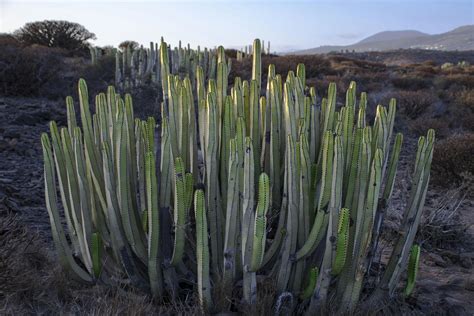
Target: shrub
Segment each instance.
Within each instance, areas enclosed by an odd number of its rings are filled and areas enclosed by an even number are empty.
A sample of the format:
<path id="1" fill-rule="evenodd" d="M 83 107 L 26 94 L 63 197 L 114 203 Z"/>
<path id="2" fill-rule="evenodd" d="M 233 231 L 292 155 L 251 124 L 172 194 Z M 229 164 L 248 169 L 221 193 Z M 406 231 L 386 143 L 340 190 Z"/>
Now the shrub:
<path id="1" fill-rule="evenodd" d="M 470 111 L 474 111 L 474 89 L 463 89 L 455 94 L 455 104 L 461 107 L 462 107 L 472 110 Z"/>
<path id="2" fill-rule="evenodd" d="M 399 107 L 403 113 L 412 119 L 416 119 L 426 111 L 431 105 L 437 101 L 436 97 L 430 92 L 424 91 L 400 91 L 393 96 L 397 99 Z"/>
<path id="3" fill-rule="evenodd" d="M 38 236 L 34 235 L 30 235 L 26 227 L 21 224 L 16 216 L 9 212 L 0 211 L 0 297 L 7 295 L 17 295 L 21 296 L 30 291 L 32 287 L 41 283 L 34 272 L 45 264 L 45 254 L 38 251 Z"/>
<path id="4" fill-rule="evenodd" d="M 434 81 L 435 85 L 438 89 L 442 89 L 444 90 L 448 89 L 455 90 L 460 90 L 464 88 L 469 89 L 474 89 L 474 74 L 450 74 L 446 76 L 439 77 Z"/>
<path id="5" fill-rule="evenodd" d="M 468 133 L 455 135 L 440 141 L 436 144 L 436 148 L 434 152 L 432 165 L 433 175 L 433 182 L 439 185 L 446 186 L 455 183 L 462 182 L 463 174 L 466 173 L 474 175 L 474 133 Z"/>
<path id="6" fill-rule="evenodd" d="M 96 64 L 88 64 L 82 65 L 82 68 L 77 76 L 85 78 L 91 83 L 91 92 L 94 93 L 107 89 L 107 86 L 113 84 L 115 79 L 114 75 L 115 71 L 115 55 L 104 55 L 98 58 Z"/>
<path id="7" fill-rule="evenodd" d="M 89 45 L 88 40 L 95 39 L 95 34 L 90 32 L 83 26 L 77 23 L 57 20 L 47 20 L 27 23 L 22 27 L 14 32 L 15 37 L 20 41 L 28 45 L 33 45 L 35 44 L 50 47 L 62 48 L 68 50 L 82 50 L 87 49 Z"/>
<path id="8" fill-rule="evenodd" d="M 6 46 L 9 45 L 16 45 L 16 46 L 20 45 L 20 43 L 13 35 L 5 33 L 0 33 L 0 47 Z"/>
<path id="9" fill-rule="evenodd" d="M 431 84 L 432 83 L 428 80 L 423 78 L 412 76 L 404 76 L 400 77 L 397 77 L 392 79 L 391 81 L 394 87 L 399 89 L 413 91 L 424 89 L 428 88 Z"/>
<path id="10" fill-rule="evenodd" d="M 445 118 L 430 118 L 420 117 L 416 119 L 408 122 L 409 127 L 412 132 L 417 135 L 424 134 L 430 129 L 434 129 L 439 137 L 443 138 L 449 135 L 449 121 Z"/>
<path id="11" fill-rule="evenodd" d="M 41 46 L 24 46 L 10 40 L 10 44 L 0 45 L 0 94 L 7 96 L 32 96 L 41 94 L 45 94 L 46 87 L 50 82 L 54 82 L 58 86 L 62 81 L 60 72 L 63 67 L 63 60 L 65 53 L 62 49 L 49 48 Z"/>
<path id="12" fill-rule="evenodd" d="M 443 190 L 442 194 L 436 194 L 429 199 L 429 206 L 423 217 L 420 227 L 419 235 L 423 242 L 424 247 L 429 250 L 438 248 L 451 249 L 456 249 L 462 246 L 471 246 L 473 242 L 468 230 L 471 223 L 467 222 L 460 213 L 461 208 L 469 208 L 470 197 L 474 192 L 473 181 L 472 177 L 466 177 L 461 183 L 453 188 Z"/>

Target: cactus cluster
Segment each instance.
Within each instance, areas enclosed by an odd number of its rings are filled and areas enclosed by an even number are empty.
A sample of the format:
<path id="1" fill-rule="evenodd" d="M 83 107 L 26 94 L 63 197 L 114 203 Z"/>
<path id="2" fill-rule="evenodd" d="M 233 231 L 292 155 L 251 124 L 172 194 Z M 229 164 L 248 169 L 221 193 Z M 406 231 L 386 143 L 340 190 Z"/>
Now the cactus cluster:
<path id="1" fill-rule="evenodd" d="M 252 55 L 253 49 L 252 45 L 244 46 L 245 47 L 239 50 L 237 50 L 236 55 L 237 62 L 238 61 L 242 61 L 244 58 L 253 56 Z M 270 49 L 270 41 L 267 42 L 267 47 L 265 50 L 265 42 L 263 41 L 261 41 L 262 53 L 271 54 Z"/>
<path id="2" fill-rule="evenodd" d="M 79 83 L 79 100 L 82 128 L 77 126 L 72 97 L 67 98 L 68 126 L 60 129 L 52 121 L 50 135 L 42 134 L 47 208 L 50 216 L 54 241 L 62 264 L 75 277 L 85 282 L 114 282 L 125 279 L 135 286 L 151 292 L 156 299 L 178 297 L 190 288 L 197 290 L 203 310 L 215 310 L 213 289 L 220 284 L 229 298 L 235 287 L 241 287 L 243 302 L 257 304 L 257 275 L 273 279 L 280 298 L 289 297 L 310 315 L 334 301 L 340 312 L 352 310 L 361 299 L 361 291 L 366 281 L 377 250 L 384 213 L 392 194 L 403 135 L 393 133 L 397 101 L 392 99 L 388 107 L 377 106 L 374 123 L 370 125 L 366 117 L 367 94 L 357 95 L 355 82 L 351 83 L 343 107 L 336 103 L 336 84 L 330 83 L 326 98 L 318 96 L 315 88 L 306 86 L 304 65 L 300 65 L 284 79 L 269 65 L 266 83 L 262 82 L 261 43 L 256 39 L 253 46 L 253 71 L 249 81 L 235 78 L 229 87 L 229 65 L 222 47 L 207 56 L 216 66 L 206 68 L 194 58 L 187 65 L 188 56 L 195 54 L 192 50 L 177 50 L 173 53 L 190 71 L 180 75 L 170 61 L 170 48 L 162 41 L 159 51 L 151 46 L 152 71 L 160 78 L 163 91 L 162 116 L 158 131 L 154 117 L 143 121 L 134 117 L 131 97 L 118 95 L 113 87 L 95 97 L 95 114 L 91 114 L 86 84 L 82 79 Z M 416 245 L 411 251 L 427 191 L 435 132 L 419 138 L 411 193 L 400 229 L 400 234 L 384 272 L 369 294 L 372 298 L 393 295 L 408 265 L 408 281 L 405 294 L 410 295 L 415 281 L 419 250 Z M 63 227 L 57 201 L 58 186 L 67 230 Z"/>
<path id="3" fill-rule="evenodd" d="M 191 49 L 190 44 L 183 48 L 180 40 L 178 47 L 173 48 L 165 42 L 162 37 L 160 44 L 151 42 L 148 50 L 142 46 L 134 50 L 127 46 L 123 52 L 119 51 L 116 52 L 115 82 L 116 87 L 121 90 L 126 90 L 149 83 L 153 83 L 162 89 L 167 90 L 166 84 L 163 84 L 163 80 L 167 81 L 167 74 L 181 75 L 179 77 L 189 77 L 194 81 L 197 66 L 202 67 L 207 79 L 216 77 L 218 58 L 222 58 L 225 49 L 221 46 L 215 49 L 210 49 L 204 48 L 202 51 L 199 45 L 196 49 Z M 227 59 L 228 69 L 230 72 L 231 60 Z M 168 73 L 163 73 L 162 66 L 167 68 Z"/>

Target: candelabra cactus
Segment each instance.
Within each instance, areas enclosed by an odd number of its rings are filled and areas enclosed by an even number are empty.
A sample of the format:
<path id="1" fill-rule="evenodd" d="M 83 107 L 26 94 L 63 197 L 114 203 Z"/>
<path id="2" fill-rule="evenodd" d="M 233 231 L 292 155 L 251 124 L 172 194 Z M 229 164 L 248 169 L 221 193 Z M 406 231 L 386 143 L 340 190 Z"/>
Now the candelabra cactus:
<path id="1" fill-rule="evenodd" d="M 326 98 L 319 99 L 314 88 L 307 89 L 304 65 L 298 65 L 296 74 L 290 70 L 285 81 L 269 65 L 265 96 L 261 96 L 261 44 L 257 39 L 253 46 L 253 70 L 250 82 L 236 77 L 230 91 L 228 86 L 229 66 L 222 46 L 214 54 L 204 53 L 201 59 L 209 62 L 205 65 L 190 63 L 191 50 L 179 47 L 174 53 L 163 41 L 159 47 L 160 69 L 163 97 L 160 137 L 156 137 L 156 123 L 152 117 L 145 121 L 134 118 L 132 100 L 129 95 L 120 96 L 113 87 L 95 98 L 95 114 L 91 114 L 86 83 L 79 81 L 79 100 L 82 128 L 77 126 L 72 97 L 66 98 L 68 127 L 59 128 L 51 122 L 51 139 L 44 133 L 41 139 L 44 156 L 45 194 L 54 240 L 62 265 L 77 278 L 90 284 L 96 281 L 113 282 L 117 274 L 159 299 L 165 296 L 179 297 L 183 278 L 196 286 L 202 308 L 209 311 L 233 306 L 213 306 L 216 284 L 223 284 L 225 295 L 232 296 L 234 286 L 242 286 L 243 300 L 251 305 L 257 303 L 258 275 L 272 278 L 282 299 L 291 295 L 311 314 L 326 306 L 329 297 L 333 297 L 342 313 L 352 310 L 358 302 L 376 252 L 385 209 L 392 193 L 402 142 L 401 133 L 392 141 L 396 104 L 392 99 L 388 108 L 378 105 L 373 126 L 366 119 L 367 98 L 365 92 L 357 99 L 355 82 L 349 85 L 344 106 L 336 107 L 336 84 L 330 84 Z M 402 233 L 396 243 L 383 275 L 368 300 L 393 294 L 408 264 L 408 279 L 405 295 L 409 295 L 413 289 L 419 257 L 419 247 L 412 247 L 427 191 L 435 133 L 431 131 L 419 140 L 411 193 L 400 229 Z M 192 68 L 193 78 L 173 73 L 171 62 L 178 57 L 181 67 Z M 58 184 L 67 230 L 62 226 L 56 193 Z M 142 64 L 159 57 L 152 43 L 150 50 L 152 57 L 140 58 Z M 126 51 L 123 58 L 128 61 L 134 58 Z M 162 150 L 156 151 L 157 138 Z M 151 69 L 142 65 L 142 72 Z"/>
<path id="2" fill-rule="evenodd" d="M 217 65 L 214 59 L 219 52 L 217 51 L 210 51 L 206 48 L 204 51 L 191 49 L 189 45 L 183 49 L 180 42 L 178 47 L 172 48 L 162 39 L 160 44 L 151 42 L 149 48 L 141 47 L 133 51 L 128 47 L 122 52 L 117 50 L 115 53 L 116 58 L 115 75 L 115 85 L 122 90 L 127 90 L 131 88 L 144 85 L 150 82 L 159 86 L 166 92 L 168 89 L 166 83 L 169 74 L 175 74 L 186 75 L 191 78 L 195 78 L 197 66 L 203 67 L 205 71 L 215 74 Z M 97 54 L 91 48 L 91 56 L 93 64 L 97 59 Z M 231 62 L 228 58 L 228 70 L 230 71 Z M 222 53 L 224 52 L 222 47 Z"/>

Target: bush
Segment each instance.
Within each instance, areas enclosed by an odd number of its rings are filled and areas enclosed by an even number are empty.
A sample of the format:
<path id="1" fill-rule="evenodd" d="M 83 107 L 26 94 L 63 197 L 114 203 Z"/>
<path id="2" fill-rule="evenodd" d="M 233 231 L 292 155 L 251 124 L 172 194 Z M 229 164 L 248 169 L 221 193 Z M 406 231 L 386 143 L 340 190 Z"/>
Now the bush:
<path id="1" fill-rule="evenodd" d="M 62 81 L 60 77 L 60 71 L 63 67 L 63 60 L 65 53 L 63 50 L 34 45 L 35 46 L 24 46 L 11 40 L 5 45 L 6 40 L 3 40 L 0 46 L 0 94 L 7 96 L 32 96 L 42 94 L 48 84 L 52 82 L 56 84 Z"/>
<path id="2" fill-rule="evenodd" d="M 440 194 L 435 194 L 429 198 L 429 202 L 430 206 L 426 207 L 418 235 L 423 241 L 424 248 L 430 250 L 438 248 L 449 249 L 456 249 L 462 246 L 468 246 L 473 243 L 469 233 L 469 229 L 470 223 L 463 218 L 461 210 L 463 207 L 466 211 L 469 207 L 471 193 L 474 193 L 472 184 L 472 179 L 465 179 L 460 185 L 444 191 Z M 450 258 L 453 262 L 460 261 L 459 255 Z"/>
<path id="3" fill-rule="evenodd" d="M 448 136 L 449 132 L 449 121 L 445 118 L 430 118 L 420 117 L 412 121 L 408 122 L 410 129 L 416 135 L 421 135 L 425 134 L 429 129 L 433 129 L 436 131 L 437 137 L 442 138 Z"/>
<path id="4" fill-rule="evenodd" d="M 65 21 L 49 20 L 27 23 L 21 28 L 14 32 L 15 37 L 20 41 L 26 44 L 31 45 L 35 44 L 50 47 L 62 48 L 69 50 L 82 50 L 87 49 L 89 45 L 88 40 L 96 38 L 94 33 L 89 32 L 85 27 L 77 23 Z"/>
<path id="5" fill-rule="evenodd" d="M 449 74 L 451 75 L 444 76 L 435 80 L 435 84 L 438 89 L 442 89 L 444 90 L 448 89 L 455 90 L 460 90 L 464 88 L 470 89 L 474 89 L 474 74 L 457 74 L 453 75 Z"/>
<path id="6" fill-rule="evenodd" d="M 45 263 L 44 253 L 39 252 L 37 246 L 37 236 L 30 234 L 25 226 L 21 225 L 16 217 L 12 213 L 1 211 L 0 214 L 0 297 L 3 295 L 22 295 L 29 292 L 33 284 L 40 284 L 36 278 L 34 270 L 40 269 Z"/>
<path id="7" fill-rule="evenodd" d="M 463 89 L 455 94 L 455 104 L 464 108 L 470 109 L 474 111 L 474 89 Z"/>
<path id="8" fill-rule="evenodd" d="M 412 76 L 414 77 L 408 76 L 402 76 L 404 77 L 399 77 L 392 79 L 392 83 L 394 87 L 399 89 L 413 91 L 424 89 L 428 88 L 431 84 L 432 83 L 428 80 L 423 78 Z"/>
<path id="9" fill-rule="evenodd" d="M 108 85 L 113 85 L 115 80 L 115 55 L 104 55 L 99 58 L 95 64 L 87 64 L 81 69 L 81 73 L 77 76 L 78 78 L 82 77 L 91 82 L 91 92 L 96 93 L 100 91 L 106 90 Z"/>
<path id="10" fill-rule="evenodd" d="M 0 33 L 0 47 L 2 47 L 8 45 L 20 45 L 20 43 L 15 37 L 10 34 L 4 33 Z"/>
<path id="11" fill-rule="evenodd" d="M 397 100 L 397 103 L 402 112 L 407 116 L 412 119 L 416 119 L 426 111 L 431 105 L 437 101 L 436 97 L 433 96 L 431 92 L 421 91 L 400 91 L 394 96 Z"/>
<path id="12" fill-rule="evenodd" d="M 467 133 L 465 134 L 455 135 L 439 142 L 436 144 L 432 164 L 432 173 L 433 183 L 444 186 L 454 183 L 458 183 L 462 182 L 465 173 L 474 175 L 474 133 Z"/>

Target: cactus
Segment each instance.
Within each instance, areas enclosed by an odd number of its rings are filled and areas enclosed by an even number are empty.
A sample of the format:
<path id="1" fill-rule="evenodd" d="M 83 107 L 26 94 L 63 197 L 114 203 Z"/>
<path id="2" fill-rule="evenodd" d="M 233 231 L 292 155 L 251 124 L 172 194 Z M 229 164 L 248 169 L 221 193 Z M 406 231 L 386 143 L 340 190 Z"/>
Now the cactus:
<path id="1" fill-rule="evenodd" d="M 44 160 L 45 198 L 59 260 L 65 269 L 75 278 L 87 283 L 110 282 L 112 273 L 120 272 L 131 285 L 150 292 L 158 300 L 178 299 L 188 293 L 189 285 L 182 289 L 183 282 L 194 285 L 204 312 L 219 311 L 213 304 L 212 287 L 223 283 L 226 301 L 235 302 L 234 287 L 242 287 L 242 300 L 249 304 L 258 304 L 259 275 L 275 281 L 278 297 L 293 297 L 293 304 L 304 303 L 297 309 L 309 314 L 327 306 L 330 297 L 336 303 L 341 313 L 351 312 L 360 301 L 366 275 L 375 260 L 385 212 L 393 190 L 402 143 L 402 134 L 393 135 L 396 107 L 393 99 L 387 107 L 377 106 L 374 123 L 366 119 L 367 95 L 362 92 L 358 98 L 356 84 L 352 82 L 347 90 L 345 103 L 339 108 L 336 102 L 336 85 L 332 82 L 322 100 L 314 87 L 306 87 L 305 67 L 301 64 L 284 79 L 269 65 L 266 88 L 261 86 L 261 42 L 255 39 L 252 55 L 252 78 L 229 78 L 230 59 L 226 57 L 223 47 L 195 51 L 183 45 L 172 50 L 162 39 L 159 49 L 152 42 L 149 49 L 127 50 L 116 55 L 116 76 L 122 90 L 127 83 L 140 84 L 143 77 L 152 72 L 163 90 L 161 137 L 157 137 L 154 117 L 144 121 L 134 117 L 132 98 L 127 94 L 119 95 L 113 87 L 95 97 L 95 114 L 91 113 L 85 80 L 79 80 L 80 127 L 76 119 L 73 98 L 67 97 L 67 127 L 59 128 L 53 121 L 50 126 L 50 137 L 44 133 L 41 138 Z M 397 286 L 408 266 L 408 280 L 404 294 L 409 296 L 415 283 L 419 249 L 413 245 L 428 186 L 435 132 L 431 131 L 418 142 L 412 188 L 397 240 L 382 276 L 373 289 L 366 289 L 369 303 L 397 294 Z M 194 198 L 194 218 L 190 213 Z M 64 211 L 65 226 L 60 220 Z"/>
<path id="2" fill-rule="evenodd" d="M 420 251 L 420 247 L 417 245 L 413 245 L 410 253 L 410 257 L 407 270 L 408 272 L 408 276 L 407 283 L 405 288 L 404 293 L 405 296 L 409 296 L 412 292 L 414 288 L 419 264 Z"/>
<path id="3" fill-rule="evenodd" d="M 304 300 L 310 298 L 314 291 L 318 277 L 318 267 L 314 267 L 309 270 L 307 281 L 307 285 L 301 294 L 301 299 Z"/>
<path id="4" fill-rule="evenodd" d="M 202 190 L 196 190 L 194 197 L 196 225 L 197 262 L 198 278 L 198 290 L 201 303 L 205 307 L 209 308 L 212 306 L 211 287 L 209 273 L 209 255 L 208 238 L 207 221 L 204 194 Z"/>
<path id="5" fill-rule="evenodd" d="M 340 213 L 337 234 L 337 241 L 336 252 L 332 268 L 332 275 L 339 275 L 345 263 L 347 254 L 347 250 L 349 234 L 349 209 L 343 208 Z"/>

